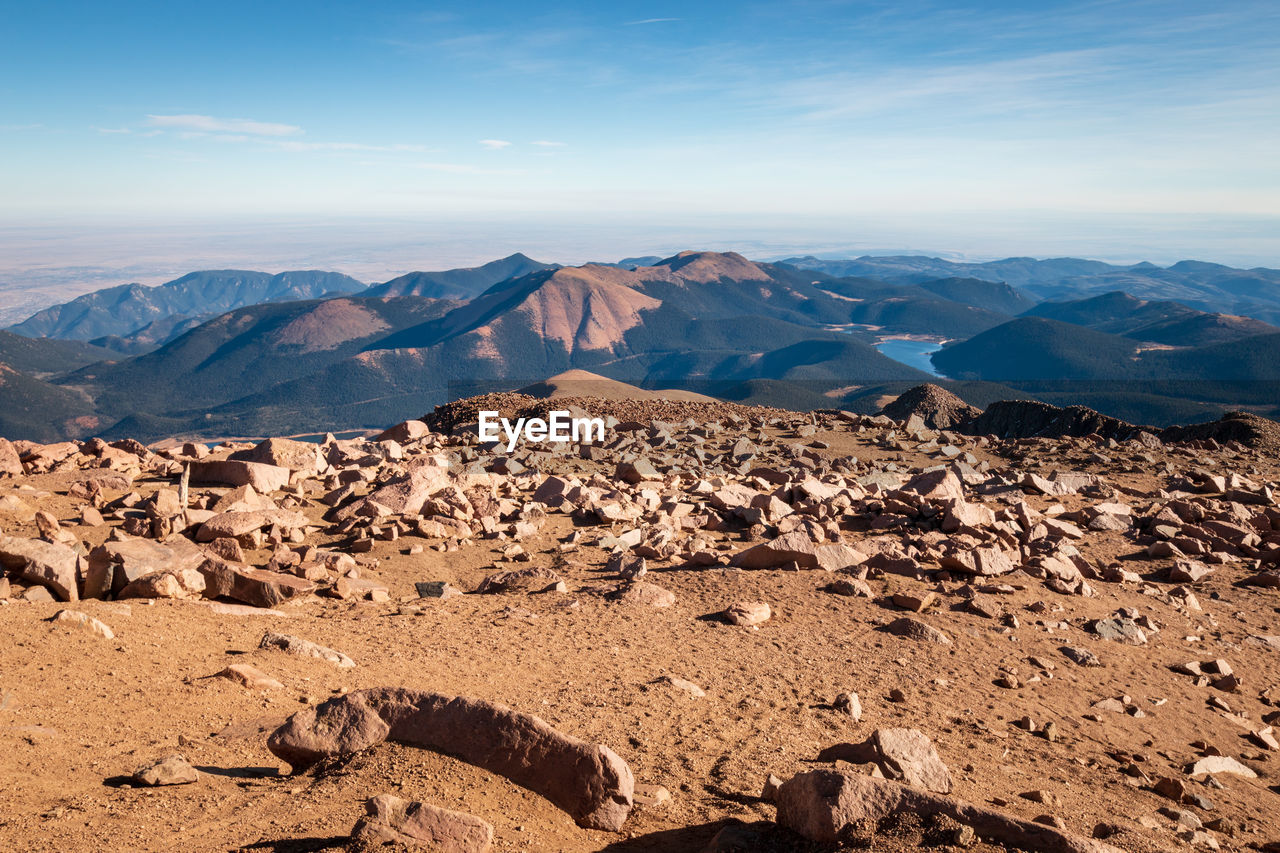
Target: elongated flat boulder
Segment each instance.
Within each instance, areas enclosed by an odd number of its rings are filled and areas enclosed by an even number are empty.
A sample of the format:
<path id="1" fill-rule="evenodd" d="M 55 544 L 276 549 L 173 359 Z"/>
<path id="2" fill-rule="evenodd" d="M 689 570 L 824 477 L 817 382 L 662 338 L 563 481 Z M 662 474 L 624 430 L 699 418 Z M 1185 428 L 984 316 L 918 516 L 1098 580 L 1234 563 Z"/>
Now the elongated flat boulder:
<path id="1" fill-rule="evenodd" d="M 794 562 L 802 569 L 822 569 L 826 571 L 834 571 L 865 562 L 866 555 L 846 545 L 836 543 L 816 544 L 802 531 L 794 531 L 740 552 L 733 557 L 730 566 L 748 569 L 773 569 Z"/>
<path id="2" fill-rule="evenodd" d="M 287 487 L 292 472 L 287 468 L 274 465 L 243 461 L 227 460 L 225 461 L 199 461 L 191 464 L 191 481 L 192 485 L 205 484 L 238 486 L 251 485 L 260 493 L 269 493 Z"/>
<path id="3" fill-rule="evenodd" d="M 288 531 L 304 527 L 309 523 L 306 516 L 297 512 L 282 510 L 255 510 L 257 511 L 226 512 L 216 515 L 204 522 L 199 529 L 196 537 L 198 542 L 212 542 L 220 538 L 236 539 L 241 545 L 250 544 L 253 532 L 276 525 Z"/>
<path id="4" fill-rule="evenodd" d="M 214 557 L 209 557 L 197 568 L 205 581 L 204 595 L 208 598 L 231 598 L 257 607 L 270 608 L 298 596 L 309 594 L 317 589 L 316 583 L 296 576 L 233 563 Z"/>
<path id="5" fill-rule="evenodd" d="M 626 820 L 633 805 L 634 780 L 629 766 L 609 748 L 560 733 L 540 718 L 486 701 L 391 687 L 357 691 L 296 713 L 269 737 L 268 748 L 298 772 L 329 756 L 352 753 L 388 740 L 445 753 L 504 777 L 543 796 L 573 817 L 580 827 L 618 831 Z"/>
<path id="6" fill-rule="evenodd" d="M 312 443 L 274 437 L 266 439 L 251 449 L 233 453 L 228 459 L 283 468 L 292 471 L 300 471 L 313 475 L 325 468 L 327 464 L 320 452 L 319 445 Z"/>
<path id="7" fill-rule="evenodd" d="M 493 829 L 489 823 L 473 815 L 449 810 L 426 803 L 406 801 L 390 794 L 382 794 L 366 801 L 367 816 L 358 821 L 352 832 L 352 838 L 383 844 L 393 843 L 422 848 L 439 853 L 486 853 L 492 845 Z"/>
<path id="8" fill-rule="evenodd" d="M 800 773 L 783 783 L 777 793 L 778 823 L 813 841 L 836 842 L 852 829 L 874 832 L 880 820 L 894 814 L 911 812 L 923 817 L 940 814 L 972 828 L 978 836 L 1037 853 L 1120 853 L 1115 847 L 1047 825 L 1025 820 L 943 795 L 915 789 L 893 781 L 873 778 L 848 769 L 832 770 L 821 769 Z"/>

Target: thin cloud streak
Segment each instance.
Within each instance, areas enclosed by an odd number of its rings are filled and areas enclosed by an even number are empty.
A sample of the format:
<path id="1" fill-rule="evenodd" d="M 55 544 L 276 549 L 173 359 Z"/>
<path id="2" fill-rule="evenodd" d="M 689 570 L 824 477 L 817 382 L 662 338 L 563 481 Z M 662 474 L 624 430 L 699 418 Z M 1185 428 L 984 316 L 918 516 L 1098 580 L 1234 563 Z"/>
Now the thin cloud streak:
<path id="1" fill-rule="evenodd" d="M 249 134 L 259 136 L 289 136 L 303 133 L 302 128 L 292 125 L 243 119 L 222 119 L 206 115 L 190 114 L 177 115 L 147 115 L 147 124 L 153 127 L 211 133 Z"/>
<path id="2" fill-rule="evenodd" d="M 480 139 L 477 143 L 488 150 L 499 150 L 509 147 L 513 144 L 509 141 L 496 139 Z"/>

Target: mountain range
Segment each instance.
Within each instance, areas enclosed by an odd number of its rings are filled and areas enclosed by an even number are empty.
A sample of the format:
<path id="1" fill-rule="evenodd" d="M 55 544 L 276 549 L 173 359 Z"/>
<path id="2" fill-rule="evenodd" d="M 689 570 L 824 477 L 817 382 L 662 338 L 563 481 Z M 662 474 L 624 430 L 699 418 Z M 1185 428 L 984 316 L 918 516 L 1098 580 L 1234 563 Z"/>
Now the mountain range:
<path id="1" fill-rule="evenodd" d="M 825 260 L 806 256 L 789 258 L 780 263 L 841 277 L 865 277 L 897 283 L 915 283 L 949 277 L 964 277 L 1004 283 L 1028 293 L 1039 301 L 1069 301 L 1118 290 L 1144 300 L 1172 300 L 1202 311 L 1246 316 L 1280 325 L 1280 270 L 1265 268 L 1242 269 L 1187 259 L 1165 268 L 1147 262 L 1124 266 L 1076 258 L 1039 259 L 1019 257 L 980 263 L 967 263 L 922 256 L 863 257 L 843 260 Z"/>
<path id="2" fill-rule="evenodd" d="M 42 310 L 11 329 L 15 333 L 32 337 L 48 337 L 87 341 L 116 337 L 125 338 L 157 323 L 176 327 L 181 320 L 211 316 L 248 305 L 313 298 L 362 291 L 366 285 L 340 273 L 317 271 L 292 271 L 275 274 L 238 270 L 192 272 L 164 285 L 151 287 L 135 284 L 127 284 L 86 294 L 71 301 Z"/>
<path id="3" fill-rule="evenodd" d="M 875 343 L 894 336 L 946 342 L 932 358 L 951 390 L 980 407 L 998 399 L 1032 398 L 1060 404 L 1081 403 L 1132 422 L 1164 425 L 1241 406 L 1274 415 L 1280 359 L 1280 330 L 1259 318 L 1212 312 L 1176 300 L 1090 290 L 1103 271 L 1092 261 L 997 262 L 1024 273 L 1019 284 L 972 275 L 929 278 L 937 259 L 909 259 L 917 269 L 886 279 L 836 273 L 873 264 L 888 276 L 898 258 L 823 262 L 832 272 L 784 263 L 758 263 L 734 253 L 683 252 L 671 257 L 565 267 L 516 255 L 470 269 L 412 273 L 372 287 L 335 273 L 201 272 L 155 288 L 115 287 L 44 310 L 0 337 L 0 435 L 48 440 L 69 436 L 140 437 L 296 434 L 367 427 L 415 416 L 477 386 L 513 389 L 575 369 L 647 387 L 681 388 L 739 402 L 870 411 L 884 398 L 932 376 L 880 354 Z M 1085 276 L 1075 291 L 1062 279 L 1054 287 L 1077 298 L 1045 302 L 1038 294 L 1054 264 Z"/>

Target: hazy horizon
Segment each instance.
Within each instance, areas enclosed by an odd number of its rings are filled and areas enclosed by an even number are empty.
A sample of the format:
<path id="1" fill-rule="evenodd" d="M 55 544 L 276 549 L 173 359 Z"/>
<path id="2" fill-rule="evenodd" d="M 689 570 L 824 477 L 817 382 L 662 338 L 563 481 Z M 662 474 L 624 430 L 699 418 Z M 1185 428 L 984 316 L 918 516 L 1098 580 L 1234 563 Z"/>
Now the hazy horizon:
<path id="1" fill-rule="evenodd" d="M 1280 267 L 1280 217 L 1250 217 L 1224 222 L 1188 217 L 1165 217 L 1159 230 L 1146 218 L 1112 216 L 1093 223 L 1075 218 L 1041 214 L 995 220 L 985 229 L 971 217 L 919 216 L 841 223 L 815 218 L 780 217 L 774 222 L 752 216 L 688 218 L 668 223 L 597 220 L 589 222 L 537 217 L 497 220 L 457 217 L 449 221 L 401 217 L 319 218 L 288 217 L 153 221 L 65 219 L 59 222 L 17 224 L 0 221 L 0 324 L 13 324 L 42 308 L 92 290 L 129 283 L 156 285 L 200 269 L 233 268 L 278 272 L 290 269 L 324 269 L 344 273 L 371 284 L 409 272 L 474 266 L 518 252 L 546 262 L 577 264 L 653 254 L 665 256 L 687 249 L 736 251 L 758 261 L 808 254 L 832 257 L 913 253 L 975 263 L 1009 257 L 1080 257 L 1124 265 L 1144 261 L 1163 266 L 1189 259 L 1246 267 Z M 1057 221 L 1056 236 L 1037 233 L 1040 221 Z"/>
<path id="2" fill-rule="evenodd" d="M 1063 0 L 1037 5 L 921 0 L 849 3 L 814 0 L 752 5 L 709 2 L 667 9 L 636 3 L 597 5 L 559 1 L 528 8 L 520 3 L 432 4 L 429 12 L 409 2 L 228 4 L 176 14 L 152 2 L 30 4 L 10 10 L 0 66 L 0 155 L 0 220 L 28 222 L 91 216 L 125 220 L 247 216 L 477 218 L 591 222 L 626 212 L 634 226 L 661 217 L 677 224 L 707 217 L 768 216 L 779 229 L 795 218 L 831 224 L 860 219 L 951 216 L 982 224 L 1038 210 L 1084 222 L 1121 217 L 1159 230 L 1168 215 L 1221 223 L 1280 216 L 1280 175 L 1273 164 L 1280 123 L 1280 6 L 1259 0 L 1225 0 L 1211 9 L 1183 0 L 1116 4 Z M 1041 215 L 1025 234 L 1054 240 L 1053 222 Z M 930 248 L 929 234 L 908 235 L 901 244 Z"/>

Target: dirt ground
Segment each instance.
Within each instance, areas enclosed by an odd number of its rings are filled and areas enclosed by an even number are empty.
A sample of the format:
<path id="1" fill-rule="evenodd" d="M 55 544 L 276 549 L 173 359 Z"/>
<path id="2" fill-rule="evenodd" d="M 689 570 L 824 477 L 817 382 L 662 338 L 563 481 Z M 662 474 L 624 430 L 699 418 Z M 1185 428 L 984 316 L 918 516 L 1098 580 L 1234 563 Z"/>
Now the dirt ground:
<path id="1" fill-rule="evenodd" d="M 977 615 L 946 593 L 940 611 L 921 617 L 953 638 L 948 647 L 888 635 L 882 628 L 903 613 L 881 599 L 832 595 L 828 572 L 679 567 L 652 561 L 647 579 L 676 593 L 675 605 L 661 610 L 606 601 L 605 551 L 591 545 L 557 550 L 578 523 L 557 513 L 523 547 L 566 579 L 567 591 L 418 599 L 414 582 L 443 579 L 468 592 L 503 563 L 498 539 L 443 553 L 416 536 L 380 542 L 359 558 L 368 575 L 390 586 L 389 602 L 351 602 L 312 595 L 254 616 L 217 614 L 205 602 L 172 600 L 82 601 L 73 607 L 105 622 L 116 634 L 112 641 L 46 621 L 65 603 L 0 601 L 5 653 L 0 659 L 0 848 L 18 851 L 340 851 L 367 798 L 385 792 L 481 816 L 495 827 L 495 851 L 698 852 L 731 820 L 753 826 L 758 850 L 830 850 L 773 827 L 775 807 L 759 797 L 768 773 L 784 779 L 814 766 L 818 751 L 837 742 L 859 742 L 879 727 L 911 727 L 928 734 L 954 776 L 956 796 L 1030 819 L 1050 813 L 1086 837 L 1102 822 L 1118 828 L 1107 842 L 1132 852 L 1188 848 L 1160 808 L 1175 805 L 1122 771 L 1135 764 L 1151 779 L 1177 775 L 1205 751 L 1198 740 L 1245 761 L 1257 779 L 1220 774 L 1201 819 L 1227 818 L 1239 831 L 1211 835 L 1224 850 L 1280 845 L 1280 754 L 1257 747 L 1238 718 L 1206 704 L 1216 695 L 1256 728 L 1273 708 L 1259 697 L 1280 685 L 1280 651 L 1245 642 L 1250 635 L 1280 635 L 1280 591 L 1235 585 L 1247 567 L 1227 564 L 1195 589 L 1204 611 L 1189 615 L 1149 593 L 1147 585 L 1097 583 L 1098 597 L 1062 596 L 1020 572 L 998 579 L 1016 588 L 999 599 L 1019 627 Z M 563 732 L 611 747 L 630 765 L 639 784 L 666 787 L 670 801 L 638 806 L 620 834 L 584 830 L 544 799 L 498 776 L 433 752 L 389 743 L 295 777 L 266 747 L 267 734 L 294 712 L 344 692 L 383 685 L 479 697 L 537 715 Z M 50 512 L 91 546 L 105 531 L 75 525 L 79 504 L 60 492 L 53 474 L 0 481 L 0 492 Z M 1067 457 L 1029 459 L 1024 466 L 1097 470 L 1122 489 L 1151 494 L 1162 485 L 1153 465 L 1117 451 L 1108 465 Z M 887 449 L 869 438 L 838 431 L 811 436 L 831 458 L 850 453 L 907 467 L 937 463 L 930 455 Z M 1150 576 L 1170 562 L 1147 559 L 1128 533 L 1091 534 L 1079 547 L 1084 554 Z M 1135 608 L 1160 626 L 1143 647 L 1105 641 L 1083 630 L 1086 620 L 1107 617 L 1120 607 Z M 357 662 L 350 670 L 257 647 L 267 629 L 284 631 L 344 652 Z M 141 789 L 129 777 L 141 765 L 177 752 L 202 771 L 196 784 Z M 1225 658 L 1244 682 L 1237 693 L 1223 693 L 1169 669 L 1177 663 Z M 774 616 L 756 628 L 733 627 L 707 617 L 738 601 L 767 601 Z M 214 675 L 234 662 L 252 664 L 283 683 L 281 690 L 252 691 Z M 875 592 L 956 592 L 964 579 L 927 583 L 889 574 L 868 580 Z M 862 843 L 876 850 L 915 850 L 928 841 L 911 825 Z M 1128 695 L 1142 715 L 1104 712 L 1100 723 L 1085 718 L 1095 701 Z M 1260 482 L 1278 479 L 1275 458 L 1223 461 L 1219 472 L 1246 465 Z M 726 557 L 758 541 L 735 529 L 710 535 Z M 843 691 L 856 691 L 864 709 L 858 724 L 829 704 Z M 1061 737 L 1053 743 L 1014 724 L 1021 717 L 1056 723 Z M 1102 667 L 1077 667 L 1059 651 L 1063 645 L 1088 647 Z M 35 525 L 0 514 L 5 534 L 35 537 Z M 697 698 L 658 680 L 664 675 L 687 679 L 706 691 Z M 1029 503 L 1077 508 L 1087 499 L 1035 497 Z M 846 533 L 848 544 L 896 533 Z M 1009 460 L 974 447 L 978 457 L 1006 466 Z M 1011 672 L 1022 685 L 1010 690 L 995 682 Z M 589 543 L 608 528 L 579 526 Z M 1019 796 L 1029 791 L 1048 791 L 1047 804 Z M 1052 672 L 1031 665 L 1030 656 L 1053 663 Z M 138 481 L 139 492 L 168 481 Z"/>

